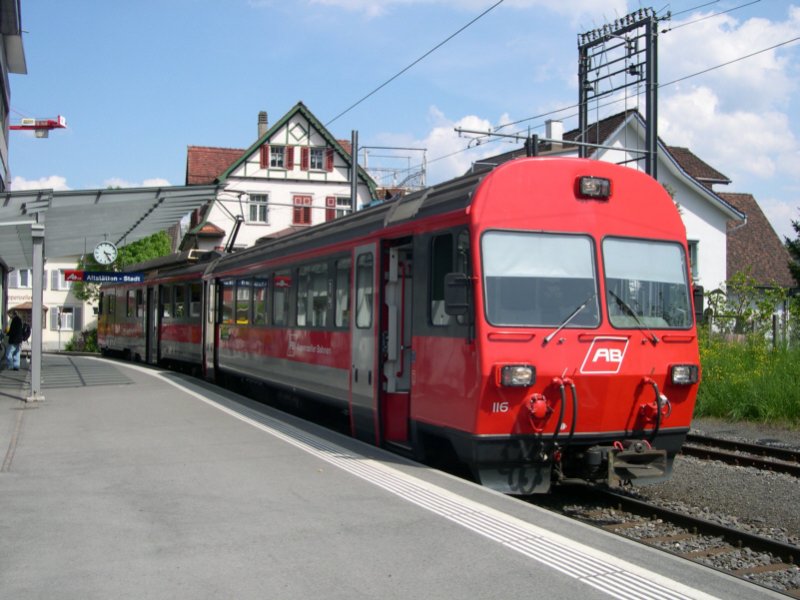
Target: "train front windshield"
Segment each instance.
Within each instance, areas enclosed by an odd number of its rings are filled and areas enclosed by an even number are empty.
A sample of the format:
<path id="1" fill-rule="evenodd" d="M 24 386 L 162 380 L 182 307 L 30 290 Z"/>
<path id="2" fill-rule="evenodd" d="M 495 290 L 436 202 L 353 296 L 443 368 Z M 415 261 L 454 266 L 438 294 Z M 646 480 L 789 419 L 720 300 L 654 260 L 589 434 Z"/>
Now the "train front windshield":
<path id="1" fill-rule="evenodd" d="M 693 325 L 685 256 L 682 246 L 676 243 L 616 238 L 608 238 L 603 241 L 603 248 L 609 316 L 612 326 L 619 328 L 687 329 Z"/>
<path id="2" fill-rule="evenodd" d="M 486 314 L 489 323 L 496 326 L 565 327 L 595 328 L 600 324 L 600 298 L 593 241 L 589 236 L 505 231 L 491 231 L 484 234 L 481 243 Z M 682 247 L 675 243 L 617 238 L 606 238 L 602 245 L 605 276 L 606 302 L 610 324 L 619 329 L 638 328 L 687 329 L 692 323 L 685 256 Z"/>
<path id="3" fill-rule="evenodd" d="M 502 231 L 492 231 L 484 234 L 482 240 L 482 254 L 487 318 L 492 325 L 558 327 L 568 319 L 570 326 L 597 327 L 600 321 L 593 243 L 589 236 Z"/>

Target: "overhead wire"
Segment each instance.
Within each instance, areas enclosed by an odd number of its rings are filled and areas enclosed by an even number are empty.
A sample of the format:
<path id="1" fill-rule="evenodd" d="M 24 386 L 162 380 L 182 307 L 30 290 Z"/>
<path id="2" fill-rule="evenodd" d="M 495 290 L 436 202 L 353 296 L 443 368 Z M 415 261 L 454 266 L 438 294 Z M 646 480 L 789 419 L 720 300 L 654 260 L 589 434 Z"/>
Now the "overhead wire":
<path id="1" fill-rule="evenodd" d="M 390 78 L 334 117 L 325 124 L 326 127 L 356 107 L 423 60 L 487 14 L 505 1 L 499 0 L 448 37 L 429 50 L 417 59 Z"/>

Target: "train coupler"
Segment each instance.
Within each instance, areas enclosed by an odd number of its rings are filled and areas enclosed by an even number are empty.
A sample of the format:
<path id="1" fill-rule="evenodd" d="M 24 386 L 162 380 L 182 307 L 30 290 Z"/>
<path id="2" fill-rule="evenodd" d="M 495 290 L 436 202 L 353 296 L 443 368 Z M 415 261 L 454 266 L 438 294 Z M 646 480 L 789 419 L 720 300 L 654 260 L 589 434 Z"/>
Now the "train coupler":
<path id="1" fill-rule="evenodd" d="M 660 480 L 667 476 L 669 471 L 668 459 L 666 450 L 653 449 L 646 440 L 637 440 L 633 441 L 627 441 L 623 444 L 617 442 L 608 454 L 608 485 L 617 485 L 621 482 L 634 481 L 643 482 L 647 480 Z"/>

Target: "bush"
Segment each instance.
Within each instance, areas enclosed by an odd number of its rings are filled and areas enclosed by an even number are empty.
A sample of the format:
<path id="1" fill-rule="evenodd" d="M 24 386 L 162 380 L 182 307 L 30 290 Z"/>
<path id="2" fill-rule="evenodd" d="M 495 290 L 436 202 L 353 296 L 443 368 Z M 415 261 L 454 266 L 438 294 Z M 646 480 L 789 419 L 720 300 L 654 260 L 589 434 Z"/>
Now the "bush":
<path id="1" fill-rule="evenodd" d="M 97 328 L 92 328 L 94 329 L 85 330 L 73 336 L 65 345 L 65 350 L 72 352 L 99 352 L 99 349 L 97 341 Z"/>
<path id="2" fill-rule="evenodd" d="M 710 333 L 705 327 L 700 333 L 700 354 L 702 369 L 702 380 L 699 390 L 695 415 L 720 418 L 735 421 L 744 420 L 781 425 L 800 425 L 800 388 L 797 384 L 800 361 L 800 346 L 775 346 L 761 334 L 731 337 Z"/>

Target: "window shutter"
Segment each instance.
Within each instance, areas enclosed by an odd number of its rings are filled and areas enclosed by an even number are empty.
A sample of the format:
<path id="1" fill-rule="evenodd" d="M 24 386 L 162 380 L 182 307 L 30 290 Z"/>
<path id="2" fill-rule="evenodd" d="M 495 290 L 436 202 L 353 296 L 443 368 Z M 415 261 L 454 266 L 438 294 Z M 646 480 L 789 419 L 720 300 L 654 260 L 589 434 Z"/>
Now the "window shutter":
<path id="1" fill-rule="evenodd" d="M 285 168 L 288 170 L 292 170 L 294 167 L 294 146 L 285 146 Z"/>
<path id="2" fill-rule="evenodd" d="M 74 331 L 80 332 L 82 329 L 83 311 L 83 307 L 75 306 L 73 309 L 73 319 Z"/>
<path id="3" fill-rule="evenodd" d="M 50 308 L 50 330 L 55 331 L 58 329 L 57 324 L 58 315 L 61 308 L 54 306 Z"/>
<path id="4" fill-rule="evenodd" d="M 335 211 L 336 203 L 336 198 L 331 196 L 327 196 L 325 201 L 326 207 L 326 221 L 331 221 L 335 219 L 336 215 L 336 209 Z"/>
<path id="5" fill-rule="evenodd" d="M 326 171 L 333 171 L 334 163 L 334 152 L 333 148 L 326 148 Z"/>
<path id="6" fill-rule="evenodd" d="M 51 273 L 51 289 L 54 290 L 59 290 L 59 271 L 55 268 Z"/>
<path id="7" fill-rule="evenodd" d="M 43 279 L 42 283 L 43 287 L 43 290 L 47 290 L 47 284 L 48 276 L 47 278 L 48 272 L 47 270 L 43 270 Z"/>
<path id="8" fill-rule="evenodd" d="M 260 168 L 267 168 L 269 165 L 269 146 L 266 144 L 261 146 L 260 151 Z"/>
<path id="9" fill-rule="evenodd" d="M 19 279 L 18 272 L 19 271 L 15 270 L 9 273 L 8 284 L 9 288 L 18 288 L 19 284 Z"/>
<path id="10" fill-rule="evenodd" d="M 305 171 L 309 170 L 310 160 L 310 149 L 307 147 L 301 147 L 301 169 Z"/>

